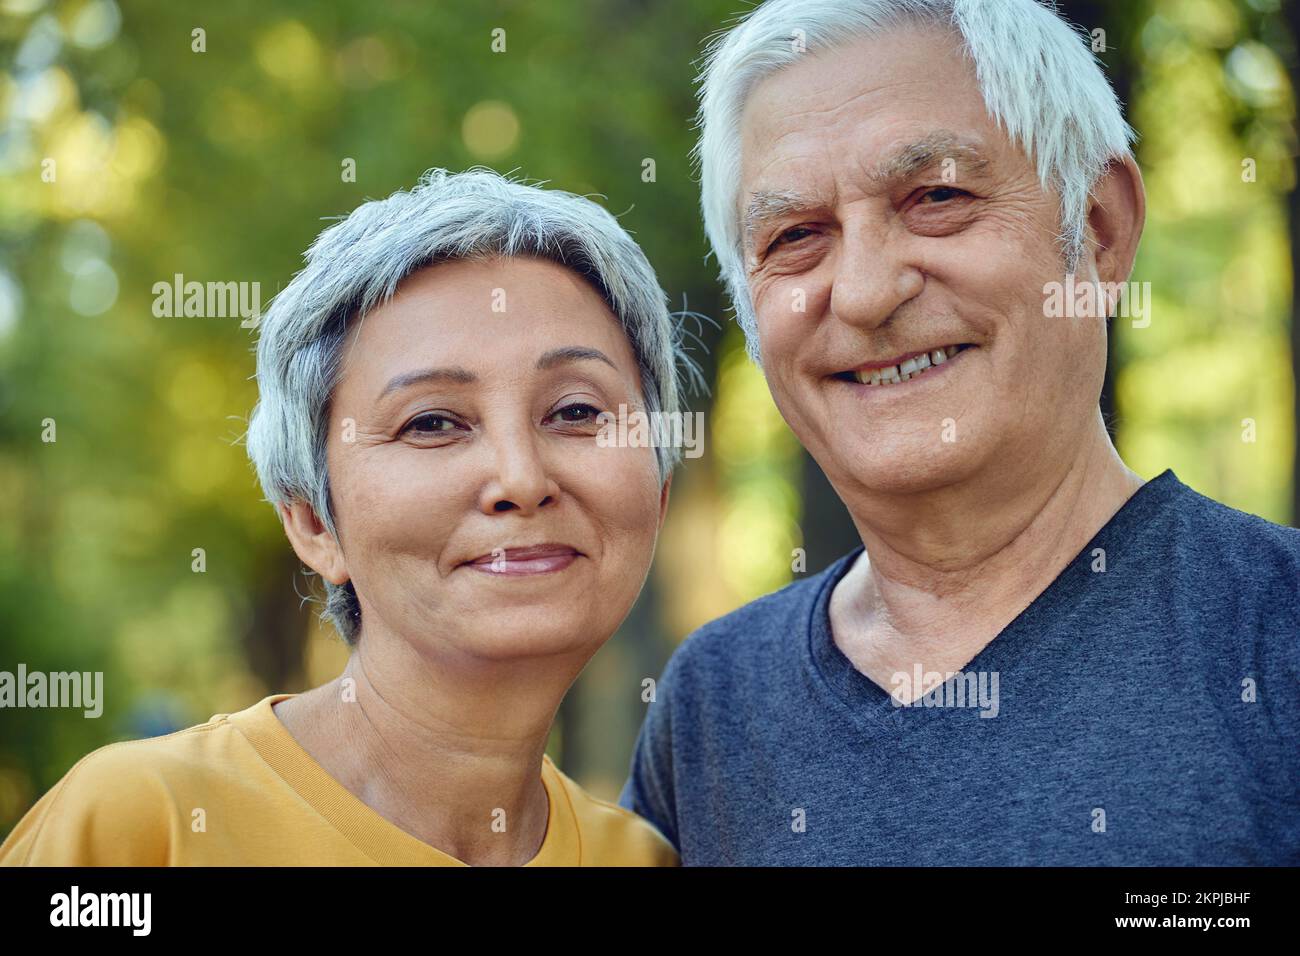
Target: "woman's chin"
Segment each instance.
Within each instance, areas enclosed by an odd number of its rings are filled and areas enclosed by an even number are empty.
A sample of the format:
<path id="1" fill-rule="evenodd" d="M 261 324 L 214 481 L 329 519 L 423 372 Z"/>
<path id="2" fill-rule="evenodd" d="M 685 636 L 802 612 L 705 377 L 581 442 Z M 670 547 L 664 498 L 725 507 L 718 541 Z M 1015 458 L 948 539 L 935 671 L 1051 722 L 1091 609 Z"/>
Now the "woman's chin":
<path id="1" fill-rule="evenodd" d="M 393 628 L 424 644 L 433 655 L 448 647 L 469 656 L 497 660 L 554 655 L 594 654 L 615 632 L 630 612 L 649 567 L 622 570 L 628 573 L 597 575 L 591 561 L 581 558 L 557 573 L 507 575 L 486 572 L 462 566 L 452 573 L 447 590 L 430 593 L 419 616 Z"/>
<path id="2" fill-rule="evenodd" d="M 473 588 L 471 593 L 460 593 L 451 606 L 436 607 L 430 619 L 414 630 L 439 646 L 451 641 L 463 653 L 497 660 L 544 655 L 594 653 L 611 637 L 630 610 L 636 595 L 612 594 L 588 581 L 581 588 L 555 587 L 540 589 L 530 586 L 515 588 L 493 582 L 486 588 Z"/>
<path id="3" fill-rule="evenodd" d="M 612 635 L 615 629 L 608 624 L 591 621 L 588 615 L 548 608 L 540 608 L 533 614 L 502 610 L 486 614 L 476 620 L 458 636 L 457 644 L 469 654 L 496 661 L 556 655 L 593 655 Z"/>

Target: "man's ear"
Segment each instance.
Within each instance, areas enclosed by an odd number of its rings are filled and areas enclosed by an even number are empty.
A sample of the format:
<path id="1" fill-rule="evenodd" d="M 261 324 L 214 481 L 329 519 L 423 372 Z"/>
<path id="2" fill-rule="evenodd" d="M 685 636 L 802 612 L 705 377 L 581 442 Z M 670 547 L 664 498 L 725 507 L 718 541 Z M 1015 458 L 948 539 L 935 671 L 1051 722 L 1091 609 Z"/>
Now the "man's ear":
<path id="1" fill-rule="evenodd" d="M 661 532 L 662 530 L 666 515 L 672 478 L 671 472 L 664 482 L 661 491 L 660 512 L 658 528 Z"/>
<path id="2" fill-rule="evenodd" d="M 350 579 L 339 543 L 324 525 L 310 505 L 302 501 L 296 500 L 279 507 L 286 534 L 294 550 L 301 560 L 331 584 L 342 585 Z"/>
<path id="3" fill-rule="evenodd" d="M 1094 187 L 1087 214 L 1089 233 L 1095 244 L 1094 253 L 1098 280 L 1104 283 L 1126 283 L 1131 274 L 1145 220 L 1145 191 L 1140 170 L 1131 156 L 1113 158 Z"/>

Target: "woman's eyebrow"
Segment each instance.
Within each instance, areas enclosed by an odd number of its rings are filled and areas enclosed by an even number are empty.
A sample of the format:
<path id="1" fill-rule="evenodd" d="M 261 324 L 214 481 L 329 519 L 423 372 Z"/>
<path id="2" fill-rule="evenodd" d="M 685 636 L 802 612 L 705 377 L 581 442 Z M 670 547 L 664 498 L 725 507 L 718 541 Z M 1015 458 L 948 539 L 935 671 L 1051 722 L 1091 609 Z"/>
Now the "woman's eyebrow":
<path id="1" fill-rule="evenodd" d="M 400 374 L 391 379 L 377 398 L 382 399 L 391 393 L 415 385 L 436 382 L 446 382 L 460 385 L 473 383 L 479 380 L 474 373 L 462 367 L 424 369 Z M 537 369 L 545 371 L 566 363 L 589 360 L 601 361 L 617 371 L 617 366 L 602 352 L 593 348 L 577 346 L 568 346 L 549 350 L 540 357 L 536 365 Z"/>
<path id="2" fill-rule="evenodd" d="M 601 361 L 617 371 L 617 366 L 602 352 L 593 348 L 577 346 L 568 346 L 549 350 L 539 358 L 536 367 L 540 371 L 548 370 L 560 365 L 578 361 L 591 360 Z"/>
<path id="3" fill-rule="evenodd" d="M 382 399 L 393 392 L 413 385 L 434 382 L 448 382 L 456 384 L 469 384 L 477 381 L 477 375 L 461 367 L 449 367 L 447 368 L 431 368 L 404 373 L 396 376 L 389 381 L 377 398 Z"/>

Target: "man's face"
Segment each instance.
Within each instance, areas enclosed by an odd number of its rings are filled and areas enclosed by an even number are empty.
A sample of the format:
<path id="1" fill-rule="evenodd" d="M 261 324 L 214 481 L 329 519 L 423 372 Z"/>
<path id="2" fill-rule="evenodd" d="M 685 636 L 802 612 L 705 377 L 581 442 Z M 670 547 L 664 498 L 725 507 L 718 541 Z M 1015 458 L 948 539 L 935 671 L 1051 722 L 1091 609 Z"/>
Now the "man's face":
<path id="1" fill-rule="evenodd" d="M 1094 420 L 1105 366 L 1105 324 L 1096 319 L 1044 317 L 1044 285 L 1063 281 L 1058 194 L 1042 190 L 1031 162 L 988 115 L 972 68 L 950 31 L 918 26 L 810 56 L 759 84 L 746 104 L 741 127 L 743 157 L 739 209 L 747 275 L 758 324 L 761 357 L 772 394 L 785 419 L 846 499 L 857 493 L 907 493 L 943 487 L 982 472 L 1022 477 L 1068 455 Z M 1092 259 L 1085 256 L 1078 281 L 1091 278 Z M 907 360 L 924 367 L 909 379 Z"/>

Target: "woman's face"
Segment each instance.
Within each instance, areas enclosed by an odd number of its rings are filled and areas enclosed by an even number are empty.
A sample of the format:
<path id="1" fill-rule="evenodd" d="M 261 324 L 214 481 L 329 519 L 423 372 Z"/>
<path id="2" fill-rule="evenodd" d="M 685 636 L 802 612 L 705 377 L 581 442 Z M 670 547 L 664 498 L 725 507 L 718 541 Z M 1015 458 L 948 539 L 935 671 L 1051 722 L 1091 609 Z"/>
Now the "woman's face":
<path id="1" fill-rule="evenodd" d="M 628 613 L 646 578 L 667 500 L 653 448 L 605 446 L 597 441 L 597 414 L 644 407 L 636 358 L 616 318 L 589 283 L 557 264 L 526 257 L 435 264 L 406 278 L 390 301 L 369 313 L 351 332 L 330 409 L 328 467 L 341 552 L 325 576 L 336 583 L 352 580 L 361 603 L 363 638 L 378 628 L 428 648 L 491 659 L 592 650 L 612 634 Z"/>

